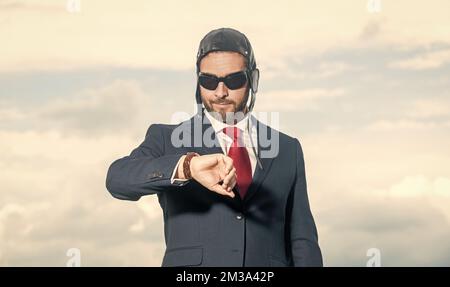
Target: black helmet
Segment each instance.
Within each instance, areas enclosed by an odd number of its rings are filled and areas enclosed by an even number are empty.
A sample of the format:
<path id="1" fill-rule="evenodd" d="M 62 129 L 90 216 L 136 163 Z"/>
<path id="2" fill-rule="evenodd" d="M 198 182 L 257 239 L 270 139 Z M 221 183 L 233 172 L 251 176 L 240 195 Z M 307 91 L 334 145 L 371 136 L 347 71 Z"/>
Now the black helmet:
<path id="1" fill-rule="evenodd" d="M 197 55 L 196 68 L 198 78 L 200 70 L 200 62 L 202 58 L 212 51 L 230 51 L 239 53 L 245 57 L 247 65 L 246 69 L 247 77 L 249 81 L 251 92 L 251 100 L 248 108 L 250 112 L 253 108 L 259 81 L 259 71 L 257 68 L 253 50 L 249 41 L 243 33 L 231 28 L 218 28 L 220 29 L 213 30 L 204 36 L 200 43 Z M 196 101 L 199 106 L 202 104 L 199 85 L 197 80 Z"/>

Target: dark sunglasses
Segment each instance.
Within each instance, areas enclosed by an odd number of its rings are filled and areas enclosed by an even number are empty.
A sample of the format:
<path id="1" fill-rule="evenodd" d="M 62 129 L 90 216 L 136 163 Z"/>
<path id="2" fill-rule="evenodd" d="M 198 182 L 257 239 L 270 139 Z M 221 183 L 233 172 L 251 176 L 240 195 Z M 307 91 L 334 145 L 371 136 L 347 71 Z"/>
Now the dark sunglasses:
<path id="1" fill-rule="evenodd" d="M 209 74 L 200 72 L 198 76 L 198 80 L 200 85 L 206 89 L 211 90 L 215 90 L 220 82 L 224 82 L 224 83 L 229 89 L 233 90 L 242 88 L 247 82 L 247 75 L 245 71 L 240 71 L 228 75 L 224 77 L 218 77 L 214 75 Z"/>

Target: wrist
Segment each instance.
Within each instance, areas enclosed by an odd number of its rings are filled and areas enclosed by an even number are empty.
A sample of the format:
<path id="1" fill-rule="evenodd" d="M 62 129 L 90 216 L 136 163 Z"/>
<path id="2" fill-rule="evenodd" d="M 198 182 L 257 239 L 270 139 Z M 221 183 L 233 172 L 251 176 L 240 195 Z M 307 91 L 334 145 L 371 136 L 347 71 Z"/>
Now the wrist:
<path id="1" fill-rule="evenodd" d="M 177 169 L 176 176 L 174 177 L 181 179 L 186 179 L 186 178 L 183 171 L 183 164 L 186 157 L 186 155 L 182 155 L 184 156 L 181 156 Z"/>
<path id="2" fill-rule="evenodd" d="M 194 152 L 189 152 L 183 157 L 185 157 L 183 161 L 183 175 L 185 179 L 191 179 L 193 178 L 191 161 L 196 157 L 200 155 L 199 154 Z"/>

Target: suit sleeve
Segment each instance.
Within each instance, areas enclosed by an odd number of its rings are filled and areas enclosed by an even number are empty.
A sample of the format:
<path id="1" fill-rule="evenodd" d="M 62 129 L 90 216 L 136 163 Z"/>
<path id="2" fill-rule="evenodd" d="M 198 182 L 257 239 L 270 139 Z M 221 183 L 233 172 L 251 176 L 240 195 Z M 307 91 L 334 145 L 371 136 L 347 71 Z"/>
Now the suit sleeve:
<path id="1" fill-rule="evenodd" d="M 171 176 L 180 158 L 183 154 L 174 154 L 164 155 L 164 139 L 161 126 L 154 124 L 148 128 L 144 141 L 127 156 L 121 158 L 114 161 L 110 166 L 107 173 L 106 182 L 106 187 L 113 197 L 119 199 L 137 201 L 141 196 L 153 194 L 175 188 L 186 184 L 188 182 L 171 182 Z"/>
<path id="2" fill-rule="evenodd" d="M 291 248 L 294 266 L 323 266 L 321 251 L 318 242 L 318 236 L 316 227 L 310 208 L 308 199 L 303 152 L 299 141 L 296 138 L 296 179 L 291 192 L 291 213 L 290 232 Z"/>

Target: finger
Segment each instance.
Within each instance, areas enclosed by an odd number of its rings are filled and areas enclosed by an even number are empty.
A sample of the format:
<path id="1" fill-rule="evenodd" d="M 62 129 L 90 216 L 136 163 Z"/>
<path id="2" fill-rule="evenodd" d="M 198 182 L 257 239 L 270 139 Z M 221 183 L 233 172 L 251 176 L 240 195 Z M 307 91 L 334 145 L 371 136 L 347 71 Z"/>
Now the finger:
<path id="1" fill-rule="evenodd" d="M 232 180 L 228 183 L 228 185 L 226 189 L 229 190 L 229 191 L 233 189 L 237 183 L 237 175 L 236 171 L 233 178 L 232 176 Z"/>
<path id="2" fill-rule="evenodd" d="M 225 169 L 228 174 L 232 169 L 234 167 L 233 164 L 233 160 L 232 158 L 228 156 L 224 156 L 223 158 L 225 166 Z"/>
<path id="3" fill-rule="evenodd" d="M 236 177 L 235 179 L 234 177 L 230 183 L 229 183 L 228 187 L 231 189 L 233 189 L 237 183 Z"/>
<path id="4" fill-rule="evenodd" d="M 232 178 L 228 184 L 227 188 L 226 186 L 227 191 L 229 191 L 233 190 L 237 183 L 235 176 L 234 178 Z"/>
<path id="5" fill-rule="evenodd" d="M 219 176 L 219 181 L 222 182 L 223 182 L 224 178 L 225 180 L 226 174 L 224 170 L 219 168 L 219 172 L 218 170 Z"/>
<path id="6" fill-rule="evenodd" d="M 221 186 L 220 185 L 217 185 L 213 186 L 212 190 L 216 192 L 225 196 L 230 196 L 228 197 L 234 198 L 235 196 L 235 195 L 232 191 L 228 191 Z"/>
<path id="7" fill-rule="evenodd" d="M 223 181 L 223 185 L 221 185 L 225 188 L 229 185 L 230 181 L 235 177 L 236 170 L 234 167 L 226 176 Z"/>
<path id="8" fill-rule="evenodd" d="M 224 156 L 223 156 L 219 159 L 218 160 L 218 164 L 217 166 L 220 178 L 222 180 L 224 179 L 228 172 L 226 169 L 225 161 L 224 160 Z"/>
<path id="9" fill-rule="evenodd" d="M 224 179 L 223 184 L 222 182 L 222 187 L 227 190 L 229 191 L 230 190 L 229 187 L 232 181 L 235 177 L 235 172 L 236 172 L 234 168 Z"/>

